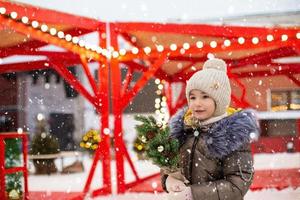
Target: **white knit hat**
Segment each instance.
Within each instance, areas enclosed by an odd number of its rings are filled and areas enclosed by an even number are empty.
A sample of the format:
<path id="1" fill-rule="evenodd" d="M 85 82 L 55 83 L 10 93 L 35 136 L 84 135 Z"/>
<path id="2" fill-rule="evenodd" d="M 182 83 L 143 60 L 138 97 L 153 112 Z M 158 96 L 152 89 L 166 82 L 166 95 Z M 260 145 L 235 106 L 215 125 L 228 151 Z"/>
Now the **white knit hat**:
<path id="1" fill-rule="evenodd" d="M 191 90 L 196 89 L 206 93 L 212 98 L 213 98 L 216 104 L 216 109 L 213 116 L 219 116 L 225 113 L 228 106 L 229 106 L 231 97 L 231 89 L 229 79 L 227 75 L 227 68 L 226 64 L 223 60 L 214 58 L 215 59 L 207 60 L 204 64 L 202 70 L 197 72 L 187 81 L 186 88 L 186 97 L 189 102 L 189 95 Z"/>

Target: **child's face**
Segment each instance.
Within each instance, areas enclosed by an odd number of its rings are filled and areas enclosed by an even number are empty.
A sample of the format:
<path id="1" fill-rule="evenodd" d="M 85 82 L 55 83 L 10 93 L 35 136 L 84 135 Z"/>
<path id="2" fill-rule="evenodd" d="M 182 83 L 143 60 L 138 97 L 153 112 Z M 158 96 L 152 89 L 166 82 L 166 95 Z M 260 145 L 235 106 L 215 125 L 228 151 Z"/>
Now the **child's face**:
<path id="1" fill-rule="evenodd" d="M 213 116 L 214 113 L 216 108 L 214 100 L 209 96 L 205 93 L 199 90 L 191 90 L 190 94 L 189 95 L 189 108 L 192 112 L 193 116 L 200 120 L 204 120 L 208 119 Z"/>

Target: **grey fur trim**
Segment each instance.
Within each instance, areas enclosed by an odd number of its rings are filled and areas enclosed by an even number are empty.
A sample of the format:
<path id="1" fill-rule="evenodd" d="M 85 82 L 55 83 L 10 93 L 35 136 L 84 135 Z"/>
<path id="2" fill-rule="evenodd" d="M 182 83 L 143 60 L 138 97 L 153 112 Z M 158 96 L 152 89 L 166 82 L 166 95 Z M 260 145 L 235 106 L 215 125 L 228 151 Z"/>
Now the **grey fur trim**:
<path id="1" fill-rule="evenodd" d="M 245 110 L 236 113 L 217 122 L 210 129 L 208 134 L 204 134 L 206 144 L 209 151 L 214 157 L 218 158 L 222 158 L 237 150 L 246 144 L 250 142 L 251 139 L 250 134 L 255 134 L 259 135 L 259 126 L 255 114 L 255 110 Z"/>
<path id="2" fill-rule="evenodd" d="M 216 122 L 211 125 L 207 133 L 203 134 L 204 139 L 208 150 L 211 155 L 216 158 L 222 158 L 237 150 L 251 141 L 250 134 L 254 134 L 259 135 L 260 130 L 257 119 L 255 115 L 255 111 L 248 109 L 235 113 Z M 183 118 L 186 109 L 179 111 L 170 121 L 171 136 L 178 139 L 181 145 L 183 144 L 186 138 L 186 134 L 184 129 L 184 125 Z"/>

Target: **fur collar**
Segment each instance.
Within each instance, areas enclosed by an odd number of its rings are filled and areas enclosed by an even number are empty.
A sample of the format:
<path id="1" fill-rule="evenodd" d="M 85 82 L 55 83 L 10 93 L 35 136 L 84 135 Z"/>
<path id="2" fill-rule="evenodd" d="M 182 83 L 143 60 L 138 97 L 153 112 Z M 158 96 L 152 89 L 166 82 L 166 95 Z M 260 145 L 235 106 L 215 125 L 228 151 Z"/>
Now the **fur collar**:
<path id="1" fill-rule="evenodd" d="M 206 133 L 203 134 L 204 139 L 208 150 L 211 155 L 216 158 L 222 158 L 239 149 L 250 141 L 253 136 L 258 136 L 260 131 L 257 119 L 254 110 L 247 109 L 235 113 L 209 125 L 209 128 Z M 170 121 L 171 137 L 177 138 L 180 144 L 183 144 L 185 140 L 187 135 L 187 131 L 185 131 L 185 126 L 184 122 L 183 117 L 187 109 L 183 109 L 175 115 Z"/>

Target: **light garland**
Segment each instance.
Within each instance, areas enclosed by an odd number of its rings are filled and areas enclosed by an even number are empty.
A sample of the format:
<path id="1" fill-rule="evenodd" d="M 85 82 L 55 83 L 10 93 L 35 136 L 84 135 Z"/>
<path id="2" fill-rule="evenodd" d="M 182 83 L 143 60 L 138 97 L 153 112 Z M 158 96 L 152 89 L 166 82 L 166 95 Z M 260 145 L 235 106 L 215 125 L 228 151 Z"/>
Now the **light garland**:
<path id="1" fill-rule="evenodd" d="M 164 80 L 161 81 L 160 79 L 155 79 L 155 83 L 156 83 L 158 88 L 156 92 L 158 96 L 155 100 L 155 109 L 156 109 L 155 113 L 158 117 L 158 118 L 157 122 L 161 124 L 162 126 L 166 126 L 169 119 L 169 117 L 166 100 L 168 99 L 164 96 L 163 95 L 164 84 Z"/>
<path id="2" fill-rule="evenodd" d="M 9 17 L 14 20 L 20 20 L 23 24 L 27 25 L 31 25 L 33 28 L 38 29 L 45 33 L 48 33 L 61 39 L 65 39 L 67 41 L 86 49 L 87 50 L 95 52 L 104 56 L 108 58 L 108 59 L 113 58 L 118 58 L 121 56 L 125 56 L 128 51 L 135 55 L 140 53 L 144 53 L 147 55 L 151 54 L 151 52 L 155 52 L 151 47 L 147 46 L 141 50 L 137 47 L 133 47 L 129 50 L 121 49 L 118 51 L 114 51 L 112 46 L 106 49 L 99 46 L 95 46 L 87 44 L 82 40 L 75 36 L 69 35 L 71 34 L 66 34 L 62 31 L 58 31 L 54 28 L 50 28 L 45 24 L 40 25 L 38 21 L 34 20 L 30 22 L 29 18 L 26 16 L 18 16 L 18 13 L 14 11 L 7 13 L 6 7 L 0 7 L 0 14 Z M 192 43 L 184 42 L 182 46 L 178 46 L 177 44 L 173 43 L 170 44 L 169 49 L 171 51 L 175 51 L 179 50 L 180 54 L 184 54 L 194 45 L 190 44 Z M 260 37 L 253 37 L 249 38 L 252 44 L 257 45 L 264 40 Z M 276 39 L 279 39 L 283 42 L 294 38 L 285 34 L 283 34 Z M 208 47 L 214 49 L 219 45 L 216 41 L 212 40 L 213 41 L 208 42 Z M 155 44 L 156 50 L 158 52 L 162 52 L 166 50 L 164 46 L 160 44 Z M 205 45 L 203 41 L 199 40 L 200 41 L 196 41 L 195 45 L 198 49 L 202 49 Z M 232 42 L 230 39 L 225 38 L 223 42 L 223 46 L 227 47 L 231 46 Z M 238 44 L 242 45 L 246 43 L 246 39 L 243 37 L 239 37 L 237 40 Z M 266 35 L 266 41 L 271 42 L 275 40 L 274 36 L 270 34 Z M 300 39 L 300 32 L 297 32 L 294 37 L 298 40 Z M 137 39 L 135 37 L 131 37 L 132 42 L 136 42 Z M 102 32 L 101 37 L 106 39 L 106 34 Z M 156 39 L 152 41 L 156 43 Z"/>

